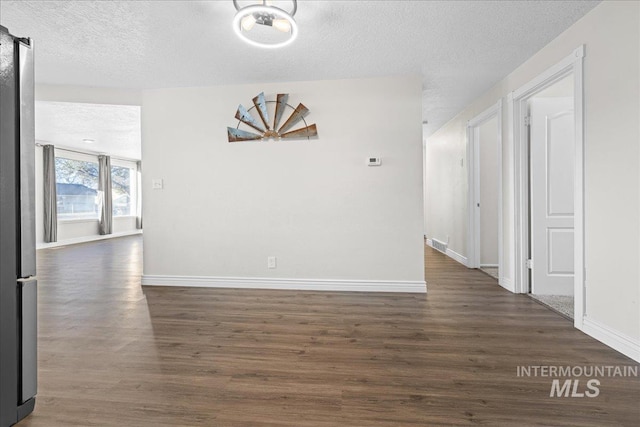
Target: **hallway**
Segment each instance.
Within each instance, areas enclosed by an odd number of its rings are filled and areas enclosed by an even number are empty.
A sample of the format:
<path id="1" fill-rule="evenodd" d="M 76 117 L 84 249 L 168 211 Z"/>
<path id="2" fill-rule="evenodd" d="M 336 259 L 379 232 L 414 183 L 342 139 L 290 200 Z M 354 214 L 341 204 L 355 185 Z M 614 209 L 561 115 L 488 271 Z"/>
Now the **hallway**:
<path id="1" fill-rule="evenodd" d="M 142 237 L 136 236 L 38 251 L 39 301 L 39 388 L 35 412 L 18 426 L 387 426 L 474 425 L 634 426 L 640 424 L 640 379 L 617 377 L 601 378 L 598 398 L 550 398 L 551 377 L 517 377 L 518 366 L 599 366 L 604 365 L 637 366 L 634 362 L 575 329 L 568 320 L 523 295 L 510 294 L 486 274 L 466 268 L 431 248 L 425 247 L 427 295 L 141 287 Z"/>

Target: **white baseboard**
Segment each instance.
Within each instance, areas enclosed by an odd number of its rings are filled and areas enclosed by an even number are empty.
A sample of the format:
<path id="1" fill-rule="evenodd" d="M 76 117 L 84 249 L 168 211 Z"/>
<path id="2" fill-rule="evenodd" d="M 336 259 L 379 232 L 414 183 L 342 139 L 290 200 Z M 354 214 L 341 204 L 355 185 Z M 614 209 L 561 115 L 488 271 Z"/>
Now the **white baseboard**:
<path id="1" fill-rule="evenodd" d="M 142 275 L 142 286 L 168 286 L 191 287 L 225 288 L 261 289 L 300 290 L 327 291 L 383 292 L 404 293 L 427 293 L 426 281 L 380 281 L 309 279 L 263 278 L 221 277 L 183 276 L 150 275 Z"/>
<path id="2" fill-rule="evenodd" d="M 467 258 L 450 249 L 451 248 L 447 248 L 446 253 L 446 255 L 458 262 L 466 266 L 467 266 L 468 263 Z M 433 248 L 433 243 L 432 239 L 426 239 L 426 243 L 428 246 Z"/>
<path id="3" fill-rule="evenodd" d="M 133 230 L 129 231 L 123 232 L 106 235 L 97 235 L 85 236 L 77 238 L 68 239 L 56 242 L 46 243 L 36 243 L 36 249 L 44 249 L 64 246 L 95 241 L 140 234 L 142 234 L 144 230 Z"/>
<path id="4" fill-rule="evenodd" d="M 500 277 L 498 282 L 500 286 L 513 293 L 515 293 L 515 289 L 512 281 L 510 278 Z"/>
<path id="5" fill-rule="evenodd" d="M 468 261 L 467 257 L 465 257 L 452 250 L 449 248 L 447 248 L 446 255 L 458 262 L 466 266 L 468 265 Z"/>
<path id="6" fill-rule="evenodd" d="M 585 315 L 583 322 L 582 331 L 592 337 L 632 359 L 640 363 L 640 341 L 629 337 L 614 330 L 598 322 L 591 320 Z"/>
<path id="7" fill-rule="evenodd" d="M 497 264 L 482 264 L 481 262 L 480 266 L 481 268 L 485 267 L 486 268 L 497 268 L 500 266 Z"/>

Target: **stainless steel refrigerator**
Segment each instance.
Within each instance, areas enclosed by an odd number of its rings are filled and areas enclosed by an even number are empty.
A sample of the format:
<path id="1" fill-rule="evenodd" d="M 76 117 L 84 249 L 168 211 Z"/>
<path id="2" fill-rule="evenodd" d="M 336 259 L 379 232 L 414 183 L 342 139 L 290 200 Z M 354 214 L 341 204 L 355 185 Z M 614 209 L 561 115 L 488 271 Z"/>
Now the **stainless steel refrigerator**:
<path id="1" fill-rule="evenodd" d="M 5 27 L 0 26 L 0 427 L 13 425 L 33 411 L 37 386 L 37 293 L 35 247 L 35 153 L 33 45 L 30 39 L 12 36 Z"/>

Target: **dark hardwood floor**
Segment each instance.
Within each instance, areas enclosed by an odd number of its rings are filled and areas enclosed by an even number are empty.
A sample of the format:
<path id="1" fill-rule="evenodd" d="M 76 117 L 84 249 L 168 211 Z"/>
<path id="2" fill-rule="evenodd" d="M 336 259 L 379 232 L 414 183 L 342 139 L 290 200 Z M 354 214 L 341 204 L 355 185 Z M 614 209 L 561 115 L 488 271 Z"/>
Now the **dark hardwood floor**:
<path id="1" fill-rule="evenodd" d="M 18 426 L 428 426 L 451 425 L 640 426 L 640 382 L 639 378 L 600 378 L 599 397 L 550 397 L 551 378 L 517 377 L 516 367 L 532 365 L 590 366 L 638 364 L 574 329 L 568 320 L 523 295 L 514 295 L 500 288 L 495 280 L 481 272 L 469 270 L 430 248 L 425 248 L 428 295 L 345 293 L 149 287 L 140 288 L 142 241 L 139 236 L 38 251 L 39 303 L 39 390 L 35 412 Z"/>

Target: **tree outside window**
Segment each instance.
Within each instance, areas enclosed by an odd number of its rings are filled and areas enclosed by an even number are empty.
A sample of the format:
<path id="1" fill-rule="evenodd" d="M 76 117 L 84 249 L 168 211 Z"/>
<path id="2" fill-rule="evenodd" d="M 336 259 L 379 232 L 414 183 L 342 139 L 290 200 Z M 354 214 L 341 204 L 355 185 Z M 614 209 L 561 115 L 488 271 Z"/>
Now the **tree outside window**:
<path id="1" fill-rule="evenodd" d="M 57 209 L 58 217 L 62 219 L 79 218 L 98 218 L 98 199 L 97 195 L 98 183 L 98 163 L 70 159 L 66 158 L 58 157 L 55 160 L 57 203 Z"/>
<path id="2" fill-rule="evenodd" d="M 131 168 L 118 166 L 111 166 L 112 188 L 113 216 L 123 216 L 136 215 L 133 211 L 134 207 L 131 181 L 133 176 Z"/>

